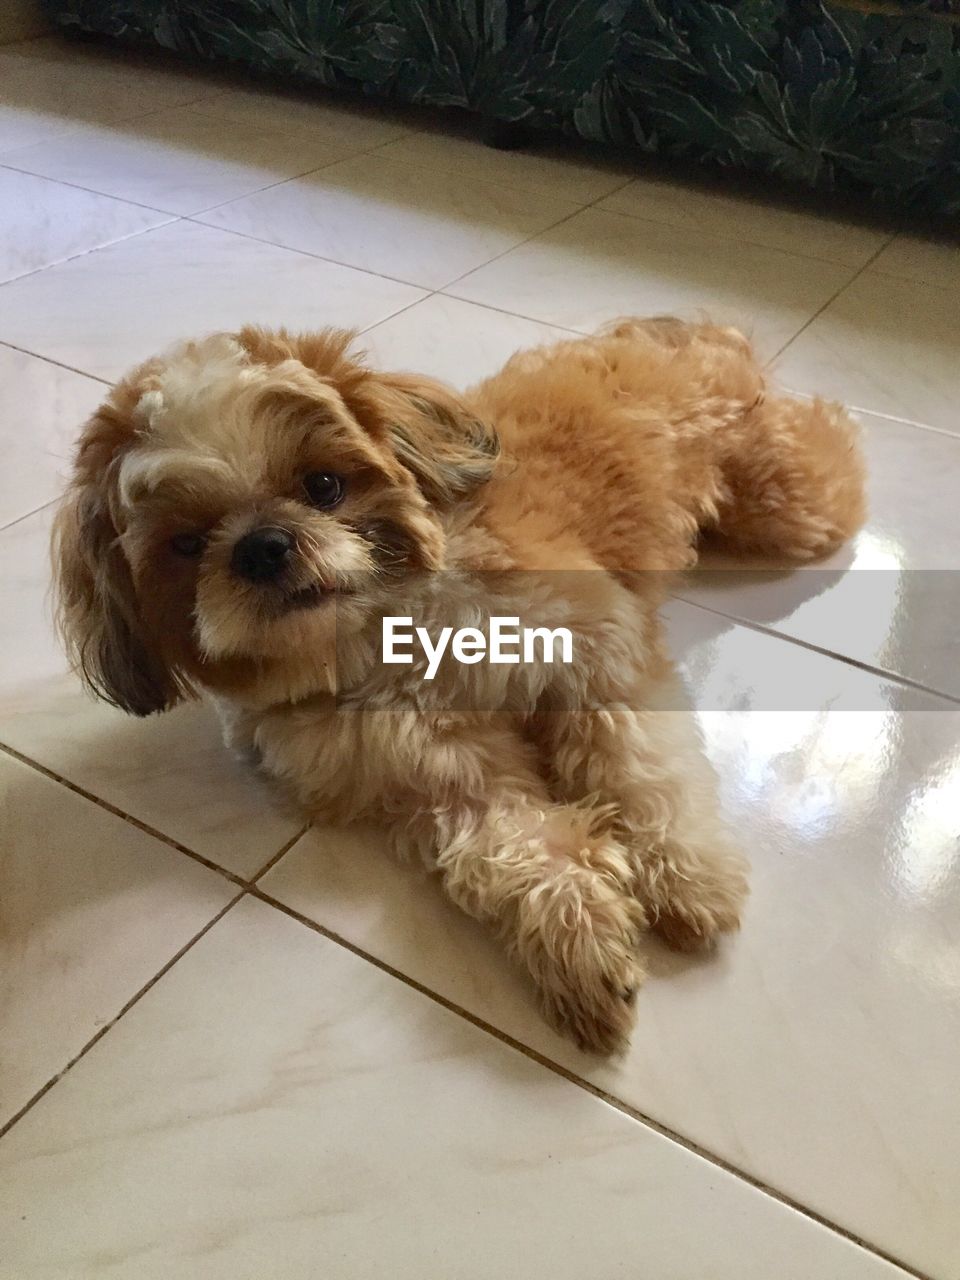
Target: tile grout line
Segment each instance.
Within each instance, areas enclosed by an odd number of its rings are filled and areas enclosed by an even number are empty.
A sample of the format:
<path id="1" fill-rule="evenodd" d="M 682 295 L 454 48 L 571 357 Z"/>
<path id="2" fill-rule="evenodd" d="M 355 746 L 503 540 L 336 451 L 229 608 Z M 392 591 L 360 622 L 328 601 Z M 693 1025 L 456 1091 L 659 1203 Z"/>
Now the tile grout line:
<path id="1" fill-rule="evenodd" d="M 878 268 L 871 274 L 887 281 L 893 281 L 903 284 L 908 284 L 916 288 L 933 290 L 939 293 L 948 294 L 952 298 L 956 298 L 956 285 L 935 283 L 930 280 Z"/>
<path id="2" fill-rule="evenodd" d="M 485 176 L 475 176 L 463 169 L 415 158 L 397 157 L 396 163 L 453 177 L 511 189 L 528 195 L 557 199 L 588 208 L 619 193 L 640 177 L 632 170 L 630 176 L 624 177 L 622 171 L 616 175 L 616 186 L 585 201 L 568 195 L 554 195 L 543 185 L 517 185 L 511 180 Z M 474 142 L 481 151 L 494 149 L 483 143 L 478 130 L 472 132 L 467 128 L 464 133 L 448 133 L 432 127 L 413 128 L 403 137 L 390 140 L 383 145 L 387 148 L 414 138 L 453 140 L 469 145 Z M 612 159 L 614 154 L 604 149 L 603 144 L 595 151 L 596 144 L 584 139 L 574 140 L 570 156 L 547 155 L 537 146 L 522 148 L 516 153 L 525 158 L 554 160 L 565 165 L 570 159 L 577 165 L 578 159 L 572 154 L 578 141 L 581 148 L 590 148 L 592 152 L 584 151 L 584 157 L 592 153 L 594 157 Z M 613 175 L 602 165 L 588 166 L 594 173 Z M 562 134 L 551 139 L 553 143 L 570 143 L 570 139 Z M 547 133 L 546 137 L 549 146 L 551 138 Z"/>
<path id="3" fill-rule="evenodd" d="M 773 365 L 799 337 L 868 269 L 899 235 L 900 231 L 892 233 L 877 249 L 814 313 L 763 365 L 763 370 L 775 372 Z"/>
<path id="4" fill-rule="evenodd" d="M 105 199 L 126 204 L 178 220 L 192 220 L 225 206 L 322 171 L 335 164 L 374 152 L 389 143 L 379 143 L 352 152 L 339 155 L 335 158 L 256 188 L 242 194 L 193 211 L 187 214 L 145 203 L 127 196 L 122 196 L 77 182 L 22 168 L 10 162 L 15 151 L 0 153 L 0 168 L 26 176 L 57 184 Z M 144 115 L 130 118 L 126 123 L 136 123 L 168 110 L 190 109 L 194 104 L 208 100 L 199 98 L 193 104 L 185 103 L 173 108 L 162 108 Z M 226 125 L 234 122 L 227 119 L 220 120 L 217 116 L 193 112 L 204 120 Z M 283 133 L 291 140 L 295 140 L 295 132 L 278 129 L 277 133 Z M 81 128 L 109 128 L 110 124 L 99 124 L 95 123 Z M 72 134 L 59 136 L 46 141 L 57 141 Z M 33 145 L 45 145 L 41 142 Z M 59 265 L 53 262 L 50 266 Z M 31 149 L 26 147 L 21 150 Z"/>
<path id="5" fill-rule="evenodd" d="M 120 204 L 124 204 L 173 219 L 182 218 L 184 215 L 123 196 L 123 197 L 62 178 L 55 178 L 10 164 L 7 158 L 0 154 L 0 169 L 12 173 L 61 186 Z M 50 267 L 60 263 L 50 263 Z M 24 277 L 13 277 L 13 279 L 19 279 Z M 147 228 L 152 230 L 157 228 Z"/>
<path id="6" fill-rule="evenodd" d="M 627 219 L 637 223 L 686 231 L 697 237 L 707 237 L 721 244 L 731 243 L 782 255 L 804 261 L 813 261 L 828 265 L 847 267 L 858 272 L 870 264 L 901 232 L 895 231 L 868 259 L 863 267 L 857 268 L 855 264 L 844 262 L 836 258 L 826 258 L 815 254 L 799 253 L 794 250 L 741 238 L 733 234 L 720 233 L 697 227 L 687 227 L 682 224 L 625 212 L 617 209 L 597 209 L 601 213 Z M 588 207 L 593 207 L 598 202 L 592 201 Z M 835 222 L 840 219 L 830 218 L 827 220 Z M 607 199 L 606 195 L 597 199 Z M 767 208 L 774 207 L 767 204 Z"/>
<path id="7" fill-rule="evenodd" d="M 438 288 L 435 292 L 443 292 L 464 281 L 467 277 L 501 259 L 518 249 L 551 232 L 588 210 L 594 209 L 598 202 L 607 197 L 599 196 L 592 201 L 577 208 L 559 219 L 555 222 L 526 237 L 515 245 L 509 247 L 483 263 L 469 269 Z M 466 302 L 470 299 L 460 299 Z M 548 323 L 539 320 L 538 323 Z"/>
<path id="8" fill-rule="evenodd" d="M 242 889 L 222 908 L 161 967 L 135 994 L 127 1000 L 115 1016 L 105 1023 L 66 1065 L 43 1085 L 9 1120 L 0 1125 L 0 1140 L 9 1133 L 60 1080 L 102 1039 L 193 947 L 202 938 L 235 906 L 248 895 L 246 889 Z"/>
<path id="9" fill-rule="evenodd" d="M 20 515 L 0 526 L 0 534 L 1 534 L 49 508 L 58 504 L 60 500 L 57 496 L 45 502 L 27 512 Z"/>
<path id="10" fill-rule="evenodd" d="M 405 281 L 334 259 L 324 258 L 309 251 L 300 249 L 291 249 L 278 243 L 201 221 L 201 216 L 224 205 L 215 205 L 189 215 L 173 214 L 157 209 L 152 206 L 140 205 L 138 207 L 162 214 L 169 219 L 155 227 L 151 227 L 102 245 L 95 246 L 65 258 L 44 265 L 22 275 L 0 282 L 0 289 L 6 284 L 13 284 L 44 272 L 61 267 L 70 262 L 94 253 L 109 249 L 121 243 L 184 222 L 203 227 L 208 230 L 268 245 L 284 252 L 294 253 L 320 261 L 328 262 L 376 278 L 422 290 L 424 295 L 356 331 L 361 333 L 389 320 L 439 292 L 439 288 L 433 289 L 423 285 L 413 285 L 409 282 Z M 40 352 L 5 339 L 0 339 L 0 347 L 6 347 L 93 380 L 107 387 L 115 386 L 115 382 L 53 358 Z M 332 161 L 313 170 L 308 170 L 301 174 L 284 179 L 249 193 L 253 195 L 276 186 L 280 186 L 314 172 L 318 172 L 339 161 Z M 346 159 L 363 154 L 369 154 L 389 144 L 379 143 L 365 149 L 339 158 Z M 63 183 L 62 185 L 73 186 L 77 189 L 96 195 L 103 195 L 107 198 L 119 200 L 121 198 L 108 196 L 91 188 L 79 187 L 75 184 Z M 28 173 L 28 171 L 14 170 L 0 158 L 0 168 L 7 168 L 13 171 L 26 173 L 30 176 L 43 176 Z M 229 204 L 246 197 L 235 197 L 222 204 Z M 152 115 L 169 108 L 161 108 L 146 115 Z M 146 116 L 136 116 L 129 119 L 142 119 Z M 60 179 L 45 179 L 52 182 L 60 182 Z M 196 101 L 207 101 L 206 97 Z M 120 201 L 127 203 L 135 203 L 130 201 Z"/>
<path id="11" fill-rule="evenodd" d="M 467 277 L 463 276 L 434 292 L 439 296 L 446 297 L 473 307 L 478 307 L 498 314 L 555 329 L 574 338 L 592 337 L 594 333 L 585 329 L 575 329 L 552 320 L 548 321 L 520 312 L 508 311 L 489 302 L 480 302 L 463 296 L 451 290 Z M 515 355 L 527 348 L 516 348 Z"/>
<path id="12" fill-rule="evenodd" d="M 248 890 L 275 866 L 290 849 L 311 829 L 312 823 L 306 822 L 299 826 L 291 836 L 249 877 L 241 876 L 122 809 L 5 743 L 0 740 L 0 755 L 6 755 L 115 817 L 220 876 L 244 891 Z"/>
<path id="13" fill-rule="evenodd" d="M 165 214 L 161 214 L 165 220 L 153 226 L 144 228 L 77 252 L 0 282 L 0 289 L 11 286 L 32 278 L 46 271 L 55 269 L 93 254 L 156 232 L 185 220 L 181 216 Z M 159 213 L 163 212 L 158 210 L 150 210 Z"/>
<path id="14" fill-rule="evenodd" d="M 737 614 L 730 613 L 673 591 L 669 598 L 691 607 L 699 609 L 714 616 L 726 619 L 755 633 L 768 636 L 861 671 L 875 678 L 883 679 L 898 686 L 926 694 L 954 706 L 960 705 L 960 697 L 924 684 L 908 676 L 871 665 L 863 660 L 836 652 L 825 647 L 767 626 Z"/>
<path id="15" fill-rule="evenodd" d="M 354 332 L 357 338 L 370 333 L 380 325 L 385 324 L 417 306 L 430 300 L 438 294 L 438 290 L 430 290 L 421 297 L 405 304 L 381 319 L 376 320 L 368 325 L 356 328 Z"/>
<path id="16" fill-rule="evenodd" d="M 182 217 L 179 221 L 189 223 L 215 233 L 228 235 L 256 243 L 263 244 L 285 253 L 291 253 L 361 273 L 371 277 L 422 290 L 426 293 L 431 293 L 436 291 L 429 286 L 415 283 L 409 280 L 372 271 L 367 268 L 359 267 L 339 259 L 321 255 L 310 250 L 294 248 L 245 232 L 203 221 L 201 217 L 194 215 Z"/>
<path id="17" fill-rule="evenodd" d="M 885 422 L 897 424 L 939 434 L 955 441 L 960 441 L 960 434 L 947 428 L 902 417 L 878 410 L 852 404 L 847 406 L 848 412 L 854 415 L 865 414 L 881 419 Z M 810 393 L 791 392 L 812 399 L 816 397 Z"/>
<path id="18" fill-rule="evenodd" d="M 855 1233 L 773 1187 L 610 1093 L 434 990 L 272 896 L 255 884 L 250 886 L 249 896 L 275 909 L 395 979 L 534 1062 L 571 1083 L 664 1138 L 832 1233 L 845 1239 L 867 1253 L 890 1263 L 915 1280 L 935 1279 L 867 1241 Z"/>
<path id="19" fill-rule="evenodd" d="M 938 433 L 956 441 L 960 440 L 960 434 L 949 429 L 854 403 L 841 402 L 846 411 L 852 416 L 867 415 L 887 422 Z M 780 384 L 778 389 L 792 397 L 810 401 L 820 399 L 824 401 L 827 397 L 811 392 L 803 391 L 791 386 Z"/>
<path id="20" fill-rule="evenodd" d="M 312 823 L 307 822 L 286 841 L 275 854 L 271 856 L 250 879 L 244 882 L 248 890 L 252 889 L 266 874 L 270 872 L 305 834 L 311 829 Z"/>
<path id="21" fill-rule="evenodd" d="M 386 156 L 387 163 L 424 175 L 438 175 L 459 177 L 465 181 L 507 192 L 543 200 L 553 200 L 577 206 L 577 210 L 592 206 L 593 201 L 585 204 L 563 197 L 559 197 L 487 178 L 461 174 L 453 174 L 442 167 Z M 374 144 L 320 165 L 315 169 L 282 179 L 246 196 L 236 196 L 200 212 L 207 212 L 234 204 L 266 190 L 272 190 L 296 181 L 315 172 L 320 172 L 338 163 L 346 163 L 357 158 L 374 155 L 385 150 L 395 143 L 422 132 L 411 128 L 406 134 Z"/>
<path id="22" fill-rule="evenodd" d="M 374 143 L 340 155 L 302 172 L 278 179 L 243 195 L 234 196 L 183 216 L 185 220 L 198 221 L 205 215 L 252 197 L 324 171 L 337 164 L 375 153 L 398 139 L 391 139 L 386 142 Z M 200 223 L 221 230 L 230 230 L 213 224 Z M 222 123 L 233 123 L 225 117 Z M 215 115 L 206 118 L 216 121 Z M 295 135 L 291 130 L 290 139 L 294 139 Z M 276 244 L 276 247 L 284 248 L 287 246 Z M 305 252 L 300 249 L 293 252 Z"/>
<path id="23" fill-rule="evenodd" d="M 606 197 L 598 196 L 592 201 L 583 205 L 578 205 L 570 211 L 555 221 L 531 233 L 499 253 L 479 264 L 461 273 L 450 280 L 433 287 L 428 285 L 374 271 L 368 268 L 363 268 L 336 258 L 331 258 L 303 249 L 293 249 L 247 232 L 243 232 L 202 221 L 202 215 L 238 202 L 248 197 L 238 197 L 193 215 L 185 215 L 183 220 L 197 223 L 215 230 L 224 231 L 261 243 L 269 244 L 276 248 L 287 249 L 288 251 L 302 253 L 321 261 L 325 261 L 373 276 L 427 291 L 427 296 L 417 301 L 422 301 L 444 291 L 474 272 L 480 270 L 540 236 L 554 230 L 587 209 L 593 208 L 597 201 Z M 532 194 L 525 189 L 508 186 L 497 183 L 486 183 L 501 189 L 527 195 Z M 387 141 L 355 155 L 369 155 L 390 145 Z M 261 190 L 272 190 L 298 179 L 292 178 L 281 181 Z M 424 169 L 418 166 L 407 164 L 408 168 L 417 169 L 421 172 L 447 172 L 428 167 Z M 320 172 L 329 166 L 324 165 L 312 172 Z M 400 160 L 393 163 L 404 164 Z M 250 195 L 260 194 L 260 192 L 255 192 Z M 309 175 L 298 175 L 301 177 Z M 575 202 L 566 201 L 571 204 Z M 522 316 L 518 318 L 529 318 Z M 344 157 L 348 159 L 354 157 Z"/>
<path id="24" fill-rule="evenodd" d="M 219 875 L 245 891 L 252 882 L 225 868 L 159 830 L 82 787 L 4 742 L 0 742 L 0 755 L 6 755 L 110 814 Z M 296 839 L 303 833 L 298 831 Z"/>
<path id="25" fill-rule="evenodd" d="M 0 166 L 11 169 L 16 167 L 8 164 L 4 157 L 12 156 L 19 151 L 24 151 L 50 143 L 65 141 L 88 129 L 112 129 L 134 124 L 164 112 L 185 108 L 195 108 L 197 104 L 223 96 L 233 90 L 218 90 L 211 94 L 205 94 L 180 102 L 174 102 L 129 114 L 112 115 L 104 119 L 85 120 L 70 126 L 62 132 L 56 132 L 23 144 L 4 149 L 0 154 Z M 0 58 L 14 45 L 0 45 Z M 60 179 L 49 179 L 54 182 Z M 29 172 L 23 170 L 17 172 Z"/>
<path id="26" fill-rule="evenodd" d="M 6 339 L 0 339 L 0 348 L 7 348 L 85 378 L 89 379 L 107 387 L 115 385 L 105 379 L 43 354 L 21 346 Z M 23 279 L 28 277 L 17 277 L 14 279 Z M 48 268 L 39 268 L 40 272 Z M 50 264 L 51 267 L 61 264 Z"/>

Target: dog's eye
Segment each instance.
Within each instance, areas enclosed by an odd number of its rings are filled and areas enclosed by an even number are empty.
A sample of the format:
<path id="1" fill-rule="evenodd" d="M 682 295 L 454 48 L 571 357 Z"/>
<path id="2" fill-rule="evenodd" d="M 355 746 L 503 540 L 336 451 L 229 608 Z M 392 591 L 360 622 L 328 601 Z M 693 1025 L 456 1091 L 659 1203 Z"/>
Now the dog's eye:
<path id="1" fill-rule="evenodd" d="M 195 557 L 201 554 L 206 545 L 206 539 L 202 534 L 192 533 L 180 533 L 172 537 L 170 545 L 175 553 L 184 557 Z"/>
<path id="2" fill-rule="evenodd" d="M 319 509 L 331 509 L 337 506 L 343 499 L 345 495 L 345 483 L 342 477 L 334 473 L 318 472 L 310 472 L 303 478 L 303 486 L 310 503 Z"/>

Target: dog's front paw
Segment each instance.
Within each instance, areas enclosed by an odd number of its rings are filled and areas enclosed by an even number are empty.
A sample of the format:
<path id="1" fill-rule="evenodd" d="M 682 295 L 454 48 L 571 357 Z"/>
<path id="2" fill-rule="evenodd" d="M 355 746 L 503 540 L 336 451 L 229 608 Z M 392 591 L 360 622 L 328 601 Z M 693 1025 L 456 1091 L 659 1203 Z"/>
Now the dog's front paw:
<path id="1" fill-rule="evenodd" d="M 566 981 L 541 988 L 542 1006 L 548 1021 L 561 1033 L 572 1038 L 582 1051 L 600 1055 L 609 1055 L 623 1051 L 628 1044 L 635 1020 L 636 994 L 643 977 L 639 964 L 635 961 L 619 966 L 617 977 L 604 979 L 610 985 L 600 992 L 592 986 L 579 988 Z"/>
<path id="2" fill-rule="evenodd" d="M 685 860 L 684 871 L 670 878 L 670 887 L 652 922 L 655 929 L 671 947 L 687 952 L 701 950 L 714 944 L 720 934 L 738 930 L 748 892 L 747 869 L 745 861 L 733 852 L 710 858 L 700 858 L 693 864 Z"/>
<path id="3" fill-rule="evenodd" d="M 609 1055 L 626 1047 L 635 1019 L 636 995 L 644 975 L 636 953 L 639 936 L 646 922 L 640 903 L 595 879 L 593 883 L 578 883 L 585 877 L 559 876 L 555 885 L 544 886 L 529 896 L 522 913 L 520 951 L 538 986 L 545 1015 L 560 1032 L 571 1037 L 583 1051 Z"/>

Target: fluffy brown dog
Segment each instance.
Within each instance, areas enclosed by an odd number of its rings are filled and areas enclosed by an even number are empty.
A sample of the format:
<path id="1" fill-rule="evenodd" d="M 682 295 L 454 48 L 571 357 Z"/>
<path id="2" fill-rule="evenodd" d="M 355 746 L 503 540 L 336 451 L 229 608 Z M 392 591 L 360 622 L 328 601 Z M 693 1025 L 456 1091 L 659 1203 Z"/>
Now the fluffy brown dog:
<path id="1" fill-rule="evenodd" d="M 250 328 L 188 344 L 133 371 L 87 424 L 56 533 L 63 631 L 84 680 L 111 703 L 141 716 L 204 693 L 217 703 L 230 742 L 254 752 L 267 771 L 291 783 L 312 814 L 338 822 L 370 817 L 388 825 L 398 848 L 420 852 L 458 905 L 495 928 L 534 978 L 548 1016 L 586 1048 L 609 1052 L 629 1033 L 640 974 L 635 943 L 646 924 L 682 948 L 704 944 L 737 925 L 746 890 L 744 863 L 728 842 L 689 716 L 654 709 L 669 671 L 657 639 L 665 572 L 692 564 L 699 532 L 712 529 L 731 543 L 805 559 L 824 553 L 855 529 L 863 516 L 862 467 L 851 422 L 837 406 L 770 395 L 746 340 L 733 330 L 662 320 L 620 322 L 602 335 L 516 355 L 499 374 L 462 397 L 425 377 L 374 373 L 347 352 L 351 335 L 332 331 L 302 338 Z M 422 663 L 385 665 L 378 645 L 384 615 L 406 615 L 427 629 L 497 616 L 567 627 L 575 639 L 573 662 L 445 665 L 430 681 Z"/>

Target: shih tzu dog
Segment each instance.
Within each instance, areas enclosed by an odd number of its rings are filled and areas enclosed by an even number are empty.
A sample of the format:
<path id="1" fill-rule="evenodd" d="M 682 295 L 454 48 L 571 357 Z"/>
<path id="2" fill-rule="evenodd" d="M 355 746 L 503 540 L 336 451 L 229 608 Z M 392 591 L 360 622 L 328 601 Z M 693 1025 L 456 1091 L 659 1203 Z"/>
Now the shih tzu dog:
<path id="1" fill-rule="evenodd" d="M 727 837 L 690 715 L 656 708 L 671 670 L 661 647 L 657 610 L 670 572 L 693 564 L 699 535 L 711 531 L 731 545 L 805 560 L 825 553 L 856 529 L 863 515 L 863 471 L 853 424 L 838 406 L 772 394 L 746 340 L 735 330 L 659 319 L 621 321 L 599 335 L 515 355 L 502 371 L 463 396 L 423 376 L 374 372 L 350 351 L 351 334 L 330 331 L 304 337 L 249 328 L 190 342 L 137 368 L 116 387 L 85 428 L 54 537 L 62 630 L 78 670 L 99 696 L 140 716 L 204 695 L 217 704 L 229 743 L 255 755 L 266 771 L 291 785 L 312 815 L 336 823 L 371 818 L 388 828 L 396 848 L 425 858 L 455 903 L 494 929 L 533 978 L 549 1020 L 591 1051 L 622 1048 L 634 1019 L 639 931 L 650 926 L 677 948 L 701 947 L 737 927 L 746 891 L 745 864 Z M 483 662 L 475 638 L 493 618 L 566 632 L 573 640 L 570 661 L 550 661 L 546 650 Z M 385 661 L 385 623 L 399 620 L 433 638 L 456 626 L 474 642 L 430 665 L 415 645 Z"/>

